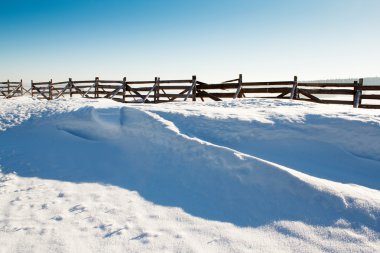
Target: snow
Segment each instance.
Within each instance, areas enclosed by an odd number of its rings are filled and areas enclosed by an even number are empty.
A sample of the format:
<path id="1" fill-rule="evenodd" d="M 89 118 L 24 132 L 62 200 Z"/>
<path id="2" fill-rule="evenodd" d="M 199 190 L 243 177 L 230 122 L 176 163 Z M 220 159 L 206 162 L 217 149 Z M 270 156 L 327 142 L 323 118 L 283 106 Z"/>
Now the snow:
<path id="1" fill-rule="evenodd" d="M 0 164 L 3 170 L 0 179 L 0 252 L 155 252 L 160 251 L 175 252 L 380 252 L 380 111 L 355 109 L 345 106 L 322 105 L 296 101 L 250 99 L 222 102 L 125 105 L 108 100 L 62 99 L 46 101 L 23 97 L 0 101 Z"/>

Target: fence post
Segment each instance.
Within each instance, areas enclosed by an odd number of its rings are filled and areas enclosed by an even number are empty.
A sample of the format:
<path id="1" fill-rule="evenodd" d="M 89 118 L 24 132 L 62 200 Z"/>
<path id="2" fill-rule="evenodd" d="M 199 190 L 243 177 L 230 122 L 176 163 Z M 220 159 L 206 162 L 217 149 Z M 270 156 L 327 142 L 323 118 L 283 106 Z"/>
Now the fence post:
<path id="1" fill-rule="evenodd" d="M 155 77 L 154 85 L 153 86 L 154 88 L 153 93 L 154 91 L 154 96 L 153 100 L 155 100 L 152 102 L 156 103 L 157 99 L 157 92 L 156 88 L 158 77 Z"/>
<path id="2" fill-rule="evenodd" d="M 122 102 L 125 103 L 125 99 L 126 95 L 125 92 L 126 94 L 126 77 L 124 77 L 123 80 L 123 93 Z"/>
<path id="3" fill-rule="evenodd" d="M 357 88 L 363 86 L 363 78 L 361 78 L 360 77 L 359 82 L 358 84 L 356 80 L 354 83 L 354 88 L 355 92 L 354 99 L 354 105 L 353 103 L 354 108 L 358 108 L 361 104 L 361 100 L 362 90 L 361 90 Z"/>
<path id="4" fill-rule="evenodd" d="M 192 101 L 196 101 L 196 91 L 197 93 L 196 84 L 196 77 L 194 74 L 192 77 L 192 87 L 193 85 L 192 90 Z"/>
<path id="5" fill-rule="evenodd" d="M 159 77 L 155 77 L 154 90 L 154 103 L 157 103 L 159 100 L 159 85 L 160 79 Z"/>
<path id="6" fill-rule="evenodd" d="M 297 89 L 298 83 L 298 77 L 296 76 L 294 76 L 293 87 L 292 87 L 290 99 L 296 99 L 298 96 L 298 91 L 297 93 L 298 87 Z"/>
<path id="7" fill-rule="evenodd" d="M 94 96 L 95 98 L 99 98 L 98 90 L 99 88 L 98 89 L 99 81 L 99 77 L 96 77 L 95 80 L 95 84 L 94 89 L 95 87 L 95 92 Z"/>
<path id="8" fill-rule="evenodd" d="M 234 99 L 238 98 L 241 91 L 242 85 L 242 74 L 239 74 L 238 83 L 238 87 L 236 92 L 233 98 Z"/>
<path id="9" fill-rule="evenodd" d="M 155 81 L 155 85 L 154 98 L 154 102 L 157 103 L 158 103 L 160 99 L 159 96 L 159 89 L 160 81 L 160 77 L 157 77 Z"/>
<path id="10" fill-rule="evenodd" d="M 34 87 L 33 80 L 31 80 L 31 95 L 33 98 L 33 93 Z"/>
<path id="11" fill-rule="evenodd" d="M 70 97 L 72 97 L 72 89 L 73 83 L 72 82 L 72 78 L 69 78 L 69 87 Z"/>
<path id="12" fill-rule="evenodd" d="M 21 94 L 22 97 L 24 93 L 23 92 L 23 82 L 21 78 L 20 83 L 21 87 L 20 85 L 21 90 L 20 88 Z"/>
<path id="13" fill-rule="evenodd" d="M 10 91 L 10 82 L 8 78 L 7 83 L 7 97 L 9 95 Z"/>
<path id="14" fill-rule="evenodd" d="M 52 79 L 50 79 L 50 81 L 48 85 L 49 93 L 49 100 L 52 100 Z"/>

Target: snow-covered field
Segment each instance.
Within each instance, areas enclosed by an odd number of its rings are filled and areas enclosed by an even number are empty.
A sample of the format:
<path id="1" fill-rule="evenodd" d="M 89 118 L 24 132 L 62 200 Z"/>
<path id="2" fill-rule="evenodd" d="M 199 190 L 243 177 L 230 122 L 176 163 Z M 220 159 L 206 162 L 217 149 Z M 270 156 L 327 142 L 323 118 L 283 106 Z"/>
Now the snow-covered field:
<path id="1" fill-rule="evenodd" d="M 295 101 L 252 99 L 221 102 L 196 103 L 144 104 L 126 105 L 108 100 L 64 99 L 44 101 L 23 97 L 0 101 L 0 243 L 0 252 L 380 252 L 380 110 L 353 109 L 349 106 L 334 106 Z"/>

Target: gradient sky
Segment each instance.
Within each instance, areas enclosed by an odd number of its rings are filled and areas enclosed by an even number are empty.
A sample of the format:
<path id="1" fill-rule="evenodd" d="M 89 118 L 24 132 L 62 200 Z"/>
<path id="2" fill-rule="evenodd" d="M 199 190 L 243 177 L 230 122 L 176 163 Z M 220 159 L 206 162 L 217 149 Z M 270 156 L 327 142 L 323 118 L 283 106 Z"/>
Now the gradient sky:
<path id="1" fill-rule="evenodd" d="M 186 0 L 28 0 L 0 0 L 0 80 L 24 78 L 24 82 L 49 80 L 61 81 L 71 77 L 75 79 L 102 78 L 120 79 L 125 75 L 129 80 L 152 79 L 157 75 L 163 79 L 188 78 L 195 73 L 200 81 L 221 81 L 234 78 L 241 72 L 244 80 L 288 80 L 297 74 L 301 80 L 356 77 L 380 76 L 380 0 Z"/>

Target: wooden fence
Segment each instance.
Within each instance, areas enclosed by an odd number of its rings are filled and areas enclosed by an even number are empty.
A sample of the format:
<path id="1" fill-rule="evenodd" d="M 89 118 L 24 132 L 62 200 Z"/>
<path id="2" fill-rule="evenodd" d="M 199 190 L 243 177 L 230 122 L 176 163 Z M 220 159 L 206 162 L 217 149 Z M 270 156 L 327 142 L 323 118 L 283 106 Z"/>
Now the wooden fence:
<path id="1" fill-rule="evenodd" d="M 70 77 L 68 81 L 58 82 L 54 82 L 51 80 L 47 82 L 31 82 L 31 95 L 43 99 L 51 100 L 61 97 L 70 96 L 81 96 L 87 98 L 107 98 L 126 103 L 156 103 L 169 102 L 179 100 L 190 100 L 195 101 L 199 99 L 203 101 L 208 100 L 220 101 L 226 99 L 235 99 L 249 97 L 289 99 L 308 101 L 329 104 L 340 104 L 351 105 L 356 108 L 375 108 L 380 109 L 380 85 L 372 85 L 368 86 L 364 84 L 363 79 L 347 83 L 334 83 L 298 82 L 296 75 L 293 80 L 285 81 L 255 82 L 243 82 L 243 76 L 240 74 L 238 78 L 220 83 L 206 83 L 197 80 L 195 75 L 191 79 L 177 80 L 162 80 L 158 77 L 150 81 L 130 81 L 125 78 L 121 80 L 100 80 L 98 77 L 93 80 L 79 81 L 74 81 Z M 22 82 L 15 83 L 7 82 L 3 82 L 9 85 L 14 84 L 14 91 L 13 95 L 17 93 L 23 93 Z M 8 96 L 13 92 L 5 92 Z M 15 86 L 21 85 L 21 89 Z"/>
<path id="2" fill-rule="evenodd" d="M 19 82 L 10 82 L 9 80 L 5 82 L 0 82 L 0 97 L 10 98 L 16 96 L 21 96 L 24 94 L 24 90 L 25 90 L 23 87 L 22 80 Z"/>

